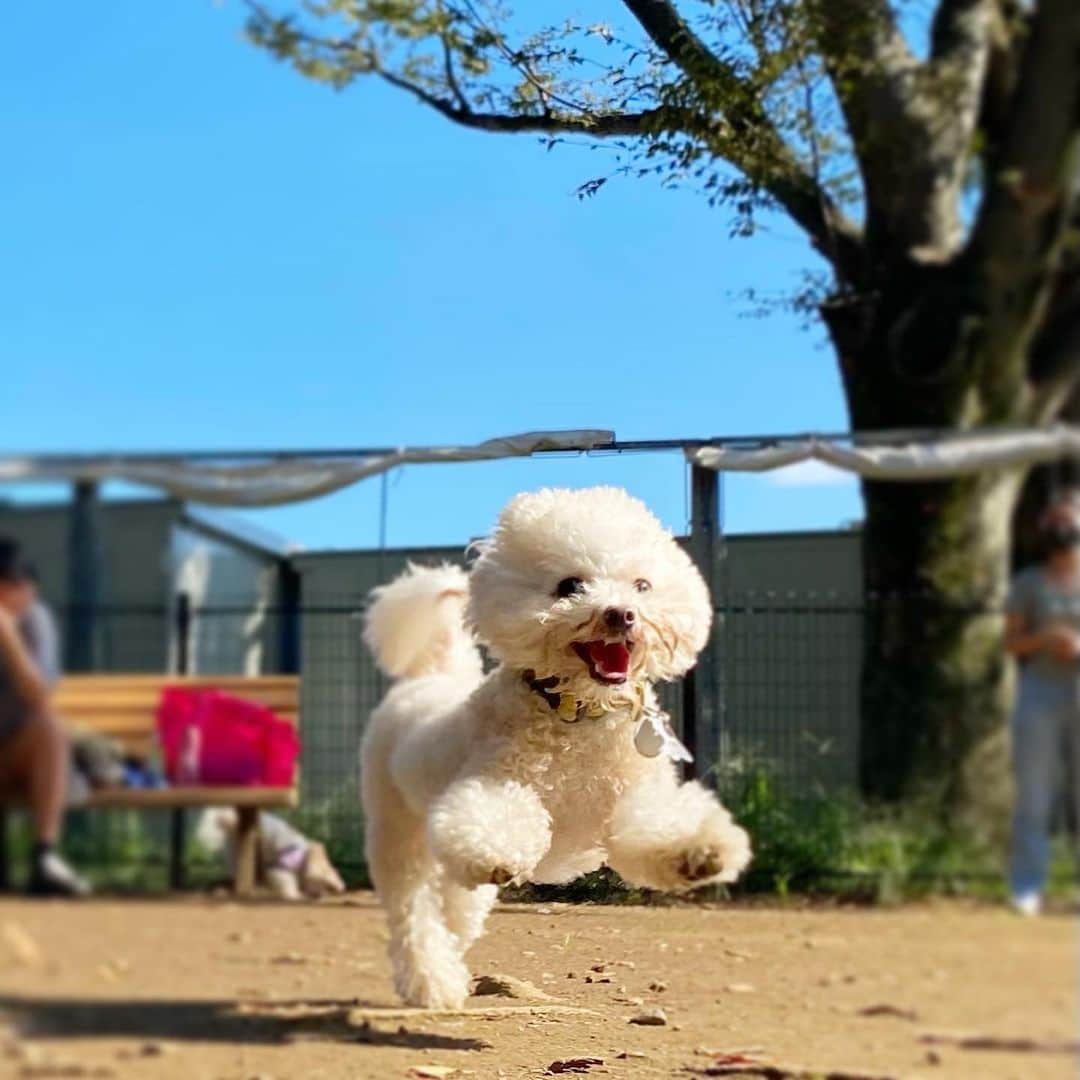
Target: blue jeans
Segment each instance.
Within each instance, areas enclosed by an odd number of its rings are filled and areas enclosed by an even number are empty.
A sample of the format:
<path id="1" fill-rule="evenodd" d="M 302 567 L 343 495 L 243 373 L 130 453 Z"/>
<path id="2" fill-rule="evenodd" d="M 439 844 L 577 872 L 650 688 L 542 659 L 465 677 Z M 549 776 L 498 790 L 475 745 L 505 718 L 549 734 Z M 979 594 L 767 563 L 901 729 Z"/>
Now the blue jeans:
<path id="1" fill-rule="evenodd" d="M 1010 871 L 1010 886 L 1014 894 L 1041 892 L 1045 886 L 1049 868 L 1051 815 L 1063 763 L 1067 762 L 1071 776 L 1071 797 L 1080 816 L 1080 684 L 1076 681 L 1055 681 L 1025 671 L 1021 676 L 1012 725 L 1012 753 L 1016 786 Z"/>

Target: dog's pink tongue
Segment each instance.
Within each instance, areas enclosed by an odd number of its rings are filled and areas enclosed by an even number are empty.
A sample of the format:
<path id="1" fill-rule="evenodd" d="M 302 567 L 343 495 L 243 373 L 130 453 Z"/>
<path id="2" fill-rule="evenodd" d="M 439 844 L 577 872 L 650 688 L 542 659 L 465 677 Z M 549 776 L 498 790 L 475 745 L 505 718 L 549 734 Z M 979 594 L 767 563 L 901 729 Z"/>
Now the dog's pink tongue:
<path id="1" fill-rule="evenodd" d="M 594 665 L 600 673 L 608 675 L 625 675 L 628 671 L 630 659 L 630 651 L 623 643 L 608 643 L 597 641 L 590 644 L 590 657 Z"/>

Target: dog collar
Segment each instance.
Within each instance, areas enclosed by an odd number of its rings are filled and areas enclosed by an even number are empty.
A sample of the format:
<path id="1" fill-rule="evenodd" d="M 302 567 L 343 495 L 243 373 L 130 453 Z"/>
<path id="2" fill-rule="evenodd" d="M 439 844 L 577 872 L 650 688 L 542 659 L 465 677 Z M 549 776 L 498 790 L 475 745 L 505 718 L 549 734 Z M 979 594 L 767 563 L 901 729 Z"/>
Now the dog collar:
<path id="1" fill-rule="evenodd" d="M 613 711 L 596 702 L 581 702 L 568 692 L 561 692 L 557 690 L 560 680 L 558 676 L 551 676 L 541 679 L 537 679 L 535 671 L 529 669 L 522 672 L 522 680 L 531 691 L 543 700 L 552 711 L 565 723 L 576 723 L 586 719 L 598 719 Z M 640 703 L 634 710 L 634 716 L 640 709 Z M 637 693 L 642 694 L 638 688 Z"/>
<path id="2" fill-rule="evenodd" d="M 647 703 L 644 689 L 640 685 L 633 688 L 636 699 L 631 708 L 631 719 L 638 723 L 634 736 L 634 746 L 638 753 L 647 758 L 653 758 L 662 755 L 677 763 L 693 761 L 693 756 L 675 734 L 669 714 Z M 534 671 L 529 669 L 522 672 L 522 680 L 528 689 L 539 697 L 565 723 L 572 724 L 587 719 L 598 719 L 613 711 L 595 703 L 581 703 L 571 694 L 557 690 L 560 681 L 558 675 L 539 679 Z"/>

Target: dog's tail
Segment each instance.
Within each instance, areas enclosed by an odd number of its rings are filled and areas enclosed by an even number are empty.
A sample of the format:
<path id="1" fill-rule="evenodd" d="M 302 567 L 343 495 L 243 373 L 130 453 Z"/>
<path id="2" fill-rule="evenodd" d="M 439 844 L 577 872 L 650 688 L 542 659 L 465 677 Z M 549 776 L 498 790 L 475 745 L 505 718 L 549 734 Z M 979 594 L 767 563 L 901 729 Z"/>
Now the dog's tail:
<path id="1" fill-rule="evenodd" d="M 461 568 L 447 564 L 435 567 L 425 567 L 409 564 L 406 570 L 390 583 L 373 590 L 365 621 L 364 638 L 383 672 L 396 679 L 408 679 L 437 674 L 451 674 L 459 678 L 478 678 L 482 670 L 479 652 L 463 621 L 463 613 L 468 591 L 467 575 Z"/>

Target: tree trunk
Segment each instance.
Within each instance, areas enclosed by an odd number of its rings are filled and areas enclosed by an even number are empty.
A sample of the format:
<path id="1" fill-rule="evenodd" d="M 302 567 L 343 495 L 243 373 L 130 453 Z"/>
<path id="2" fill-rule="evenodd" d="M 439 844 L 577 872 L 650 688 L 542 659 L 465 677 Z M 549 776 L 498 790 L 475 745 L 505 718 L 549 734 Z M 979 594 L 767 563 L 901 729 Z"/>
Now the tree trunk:
<path id="1" fill-rule="evenodd" d="M 1009 577 L 1010 524 L 1020 480 L 1016 474 L 993 474 L 938 483 L 867 483 L 864 552 L 866 595 L 860 770 L 863 792 L 876 800 L 916 802 L 944 820 L 997 832 L 1008 804 L 1007 718 L 1011 694 L 1009 668 L 1002 648 L 1003 608 Z"/>
<path id="2" fill-rule="evenodd" d="M 1010 667 L 1003 652 L 1003 610 L 1010 574 L 1011 522 L 1023 475 L 1019 470 L 990 472 L 943 482 L 864 482 L 865 520 L 863 543 L 866 612 L 861 702 L 860 777 L 864 795 L 876 801 L 919 801 L 934 818 L 965 825 L 1001 825 L 1008 798 L 1007 718 L 1011 697 Z M 1020 393 L 1002 393 L 1000 381 L 983 390 L 971 374 L 982 366 L 965 329 L 965 287 L 950 272 L 907 265 L 883 283 L 873 310 L 824 312 L 839 354 L 853 430 L 935 429 L 956 431 L 971 427 L 1020 422 Z"/>

